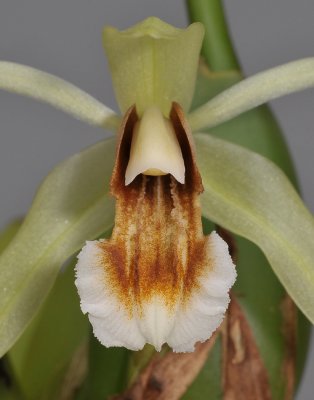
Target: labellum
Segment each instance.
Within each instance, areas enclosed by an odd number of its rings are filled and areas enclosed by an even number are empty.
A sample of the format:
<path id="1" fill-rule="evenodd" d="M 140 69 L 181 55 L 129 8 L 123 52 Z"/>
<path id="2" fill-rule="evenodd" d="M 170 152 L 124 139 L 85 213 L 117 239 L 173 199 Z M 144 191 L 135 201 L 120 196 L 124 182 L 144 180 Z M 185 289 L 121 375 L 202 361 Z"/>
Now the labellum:
<path id="1" fill-rule="evenodd" d="M 165 118 L 157 108 L 149 108 L 140 120 L 134 106 L 126 112 L 121 128 L 114 170 L 111 180 L 111 193 L 117 198 L 115 224 L 111 239 L 88 242 L 79 255 L 76 284 L 81 298 L 82 310 L 89 315 L 96 336 L 105 346 L 124 346 L 133 350 L 141 349 L 147 341 L 159 351 L 165 342 L 177 352 L 193 351 L 196 341 L 206 341 L 222 321 L 229 299 L 228 291 L 234 282 L 236 274 L 226 243 L 214 232 L 208 237 L 203 236 L 199 195 L 203 190 L 202 181 L 196 163 L 193 141 L 182 110 L 178 103 L 173 103 L 169 118 Z M 153 154 L 162 154 L 163 148 L 168 149 L 170 158 L 162 164 Z M 157 126 L 159 136 L 150 141 L 141 138 L 150 138 Z"/>

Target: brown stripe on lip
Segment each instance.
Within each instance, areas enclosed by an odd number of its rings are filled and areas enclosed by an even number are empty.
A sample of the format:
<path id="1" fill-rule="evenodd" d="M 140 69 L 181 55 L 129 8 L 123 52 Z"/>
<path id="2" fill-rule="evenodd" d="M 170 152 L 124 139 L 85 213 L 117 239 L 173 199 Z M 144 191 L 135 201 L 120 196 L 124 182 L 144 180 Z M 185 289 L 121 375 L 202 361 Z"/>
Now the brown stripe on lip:
<path id="1" fill-rule="evenodd" d="M 198 289 L 198 281 L 201 275 L 212 268 L 202 231 L 199 195 L 203 188 L 200 175 L 196 164 L 192 137 L 180 106 L 174 103 L 170 115 L 182 152 L 186 168 L 185 184 L 180 184 L 170 174 L 161 177 L 138 175 L 131 184 L 125 186 L 125 173 L 129 158 L 133 130 L 138 118 L 134 106 L 127 112 L 121 127 L 116 160 L 111 182 L 111 192 L 117 198 L 115 225 L 111 239 L 98 243 L 102 250 L 101 263 L 104 267 L 107 285 L 109 281 L 112 293 L 128 311 L 131 317 L 135 306 L 140 313 L 141 306 L 156 296 L 160 298 L 170 311 L 174 311 L 178 303 L 185 304 L 193 292 Z"/>

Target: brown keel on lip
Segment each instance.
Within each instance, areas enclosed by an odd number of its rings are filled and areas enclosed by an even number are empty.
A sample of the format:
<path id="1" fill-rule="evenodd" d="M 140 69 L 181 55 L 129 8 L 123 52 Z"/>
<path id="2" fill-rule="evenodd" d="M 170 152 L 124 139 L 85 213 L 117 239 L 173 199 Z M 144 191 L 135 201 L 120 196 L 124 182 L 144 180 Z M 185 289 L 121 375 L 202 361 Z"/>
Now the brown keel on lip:
<path id="1" fill-rule="evenodd" d="M 138 119 L 135 107 L 129 108 L 122 125 L 117 150 L 116 161 L 111 181 L 111 193 L 117 198 L 115 225 L 111 239 L 99 243 L 103 257 L 102 264 L 105 268 L 112 292 L 126 308 L 131 316 L 134 303 L 140 311 L 141 305 L 156 295 L 161 297 L 169 310 L 179 302 L 184 303 L 189 299 L 190 295 L 198 286 L 198 279 L 206 267 L 207 272 L 211 269 L 205 238 L 202 231 L 201 214 L 199 195 L 203 190 L 201 178 L 196 165 L 192 138 L 179 105 L 174 103 L 170 115 L 183 155 L 186 171 L 185 184 L 180 184 L 170 175 L 156 177 L 140 175 L 129 185 L 125 187 L 125 173 L 128 162 L 134 125 Z"/>

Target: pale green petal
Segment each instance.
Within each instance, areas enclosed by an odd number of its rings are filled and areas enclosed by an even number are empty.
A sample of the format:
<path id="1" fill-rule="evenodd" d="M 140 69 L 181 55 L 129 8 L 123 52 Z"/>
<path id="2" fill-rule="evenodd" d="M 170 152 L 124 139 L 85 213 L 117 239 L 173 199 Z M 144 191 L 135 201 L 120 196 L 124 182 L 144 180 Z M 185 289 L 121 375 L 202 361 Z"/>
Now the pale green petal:
<path id="1" fill-rule="evenodd" d="M 110 109 L 96 99 L 72 84 L 52 75 L 25 65 L 2 61 L 0 64 L 0 89 L 27 96 L 37 100 L 45 102 L 75 117 L 88 123 L 115 131 L 119 125 L 120 121 L 119 117 Z"/>
<path id="2" fill-rule="evenodd" d="M 248 239 L 256 244 L 262 249 L 280 280 L 296 303 L 308 318 L 314 322 L 314 218 L 306 208 L 286 176 L 275 164 L 263 157 L 251 151 L 225 141 L 203 134 L 196 134 L 195 138 L 196 142 L 199 166 L 202 176 L 205 191 L 202 197 L 202 209 L 204 216 L 227 229 Z"/>
<path id="3" fill-rule="evenodd" d="M 118 103 L 123 114 L 131 105 L 136 104 L 137 110 L 140 116 L 146 107 L 158 106 L 167 117 L 173 101 L 178 102 L 187 112 L 192 100 L 197 72 L 199 55 L 205 28 L 199 23 L 194 23 L 186 29 L 179 29 L 167 24 L 156 18 L 151 17 L 129 29 L 120 32 L 112 27 L 106 27 L 104 31 L 103 42 L 108 59 Z"/>
<path id="4" fill-rule="evenodd" d="M 109 139 L 93 146 L 73 156 L 56 167 L 47 177 L 39 189 L 30 211 L 18 233 L 0 257 L 0 356 L 4 354 L 12 345 L 23 331 L 29 321 L 47 295 L 63 262 L 72 254 L 83 246 L 85 241 L 94 238 L 110 228 L 113 224 L 114 216 L 114 202 L 109 194 L 109 181 L 114 162 L 115 140 Z"/>
<path id="5" fill-rule="evenodd" d="M 192 130 L 199 130 L 212 127 L 226 121 L 262 104 L 278 97 L 314 86 L 314 58 L 306 58 L 279 66 L 257 74 L 244 80 L 221 93 L 191 113 L 188 118 Z"/>

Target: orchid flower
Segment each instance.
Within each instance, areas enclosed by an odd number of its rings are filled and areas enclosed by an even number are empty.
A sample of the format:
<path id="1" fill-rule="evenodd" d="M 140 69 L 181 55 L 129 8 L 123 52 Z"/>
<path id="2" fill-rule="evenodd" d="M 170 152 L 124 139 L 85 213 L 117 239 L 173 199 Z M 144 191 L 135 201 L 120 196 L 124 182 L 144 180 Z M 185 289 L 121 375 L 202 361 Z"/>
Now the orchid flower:
<path id="1" fill-rule="evenodd" d="M 250 239 L 262 249 L 282 283 L 308 318 L 314 322 L 314 274 L 312 265 L 314 220 L 281 170 L 263 157 L 243 148 L 200 132 L 206 128 L 213 127 L 269 100 L 314 85 L 314 58 L 309 58 L 280 66 L 246 79 L 190 112 L 203 34 L 202 24 L 194 23 L 185 30 L 177 29 L 155 18 L 151 18 L 121 33 L 112 27 L 104 30 L 104 41 L 121 116 L 71 84 L 53 76 L 29 67 L 6 62 L 0 62 L 0 88 L 32 97 L 49 103 L 89 123 L 118 133 L 62 163 L 49 175 L 37 194 L 31 210 L 18 234 L 0 258 L 1 279 L 7 290 L 0 292 L 1 315 L 0 332 L 1 353 L 5 352 L 18 337 L 53 283 L 62 262 L 81 247 L 87 239 L 94 239 L 111 228 L 114 220 L 114 206 L 111 194 L 116 198 L 115 221 L 111 238 L 87 242 L 80 253 L 76 271 L 76 283 L 81 299 L 82 311 L 88 314 L 96 336 L 105 346 L 123 346 L 136 350 L 150 342 L 158 351 L 164 342 L 179 352 L 192 351 L 196 342 L 208 339 L 221 322 L 229 301 L 228 293 L 237 275 L 226 244 L 216 232 L 204 237 L 202 230 L 201 215 L 231 231 Z"/>
<path id="2" fill-rule="evenodd" d="M 118 148 L 111 183 L 111 192 L 117 198 L 115 224 L 111 239 L 87 243 L 78 257 L 76 284 L 80 293 L 82 310 L 88 314 L 96 336 L 105 346 L 124 346 L 133 350 L 139 350 L 148 342 L 160 350 L 163 343 L 167 343 L 176 351 L 192 351 L 196 341 L 205 341 L 220 324 L 229 301 L 228 291 L 235 280 L 235 270 L 225 242 L 214 232 L 208 237 L 203 237 L 199 195 L 203 188 L 194 153 L 194 144 L 185 119 L 183 108 L 187 109 L 191 103 L 204 27 L 198 23 L 193 24 L 186 30 L 181 31 L 154 19 L 149 19 L 123 33 L 107 27 L 104 32 L 104 41 L 121 110 L 125 114 L 118 140 Z M 177 52 L 183 44 L 189 56 L 188 61 L 184 61 L 185 53 Z M 154 58 L 149 51 L 154 45 L 155 49 Z M 128 53 L 126 61 L 120 57 Z M 162 66 L 157 70 L 155 63 Z M 123 68 L 127 65 L 128 74 Z"/>

